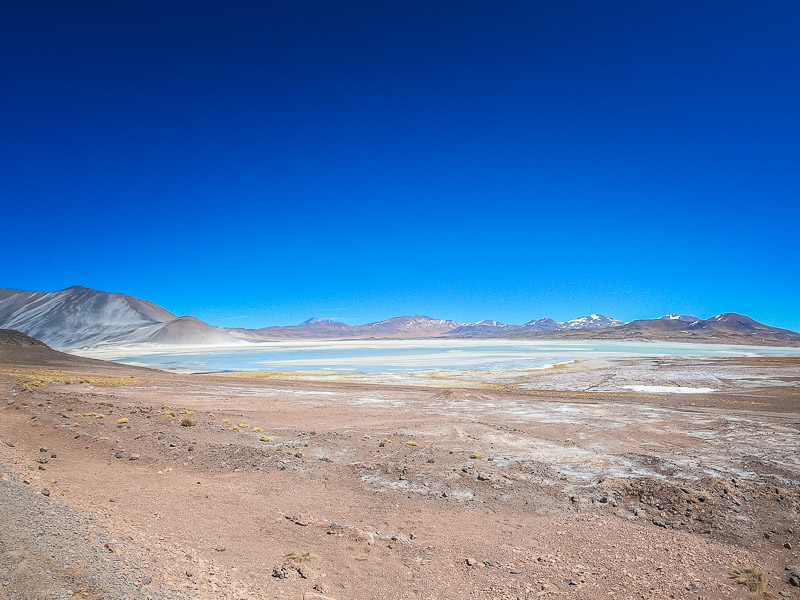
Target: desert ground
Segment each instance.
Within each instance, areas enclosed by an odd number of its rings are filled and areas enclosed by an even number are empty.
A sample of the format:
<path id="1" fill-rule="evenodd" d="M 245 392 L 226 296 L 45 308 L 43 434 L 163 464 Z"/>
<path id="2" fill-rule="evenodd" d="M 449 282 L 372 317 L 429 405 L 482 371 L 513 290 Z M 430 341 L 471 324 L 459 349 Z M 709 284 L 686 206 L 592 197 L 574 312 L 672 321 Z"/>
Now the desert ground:
<path id="1" fill-rule="evenodd" d="M 297 374 L 181 375 L 17 348 L 0 356 L 0 599 L 221 599 L 704 598 L 800 597 L 800 408 L 800 358 L 677 359 L 657 358 L 582 363 L 515 376 L 509 381 L 470 381 L 467 376 L 400 386 L 383 382 L 307 379 Z M 697 385 L 698 378 L 714 378 L 711 393 L 647 393 L 640 390 Z"/>

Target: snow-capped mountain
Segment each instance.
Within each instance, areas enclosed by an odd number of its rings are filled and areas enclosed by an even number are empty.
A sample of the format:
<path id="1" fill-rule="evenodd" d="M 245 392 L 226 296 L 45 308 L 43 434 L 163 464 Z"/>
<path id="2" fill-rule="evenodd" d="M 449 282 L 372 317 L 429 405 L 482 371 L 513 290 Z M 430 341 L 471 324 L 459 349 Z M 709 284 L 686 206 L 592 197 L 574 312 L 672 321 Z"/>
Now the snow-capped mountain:
<path id="1" fill-rule="evenodd" d="M 352 326 L 331 319 L 311 318 L 296 326 L 275 326 L 253 329 L 215 327 L 190 316 L 180 317 L 151 302 L 117 293 L 108 293 L 77 286 L 54 292 L 46 292 L 0 289 L 0 328 L 19 331 L 63 350 L 95 345 L 155 344 L 160 345 L 240 345 L 249 342 L 292 338 L 309 339 L 385 339 L 457 337 L 502 338 L 659 339 L 689 341 L 761 344 L 800 343 L 800 334 L 762 324 L 748 317 L 734 313 L 725 313 L 706 319 L 674 313 L 655 319 L 635 320 L 627 323 L 599 314 L 593 314 L 561 322 L 548 318 L 531 320 L 521 325 L 506 324 L 493 320 L 465 323 L 419 315 L 395 317 L 362 325 Z"/>
<path id="2" fill-rule="evenodd" d="M 693 322 L 701 320 L 700 318 L 690 315 L 686 315 L 674 313 L 671 313 L 658 318 L 661 320 L 676 320 L 686 322 Z"/>
<path id="3" fill-rule="evenodd" d="M 413 316 L 408 316 L 396 317 L 355 327 L 353 328 L 362 330 L 366 333 L 416 335 L 434 335 L 446 333 L 462 325 L 456 321 L 436 319 L 423 315 L 417 315 Z"/>
<path id="4" fill-rule="evenodd" d="M 531 320 L 519 327 L 518 331 L 559 331 L 562 324 L 550 318 L 539 318 L 541 319 Z"/>
<path id="5" fill-rule="evenodd" d="M 624 322 L 598 314 L 591 314 L 593 315 L 579 317 L 559 324 L 562 331 L 575 330 L 583 330 L 602 329 L 611 327 L 622 326 Z"/>
<path id="6" fill-rule="evenodd" d="M 332 319 L 322 318 L 314 318 L 312 317 L 300 323 L 300 326 L 311 325 L 328 325 L 337 322 Z"/>

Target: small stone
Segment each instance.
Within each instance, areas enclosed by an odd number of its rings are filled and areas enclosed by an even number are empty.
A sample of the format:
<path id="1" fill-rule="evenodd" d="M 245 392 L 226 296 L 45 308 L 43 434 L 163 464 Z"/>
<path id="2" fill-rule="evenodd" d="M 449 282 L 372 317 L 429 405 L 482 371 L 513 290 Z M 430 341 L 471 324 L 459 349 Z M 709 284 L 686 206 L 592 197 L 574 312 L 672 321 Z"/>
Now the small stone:
<path id="1" fill-rule="evenodd" d="M 3 472 L 1 476 L 0 474 L 0 477 L 3 481 L 10 482 L 12 481 L 12 478 L 5 472 Z"/>
<path id="2" fill-rule="evenodd" d="M 789 572 L 788 583 L 793 586 L 800 587 L 800 564 L 787 567 L 787 569 Z"/>
<path id="3" fill-rule="evenodd" d="M 130 461 L 134 461 L 139 459 L 140 458 L 140 454 L 133 453 L 129 458 Z"/>
<path id="4" fill-rule="evenodd" d="M 373 534 L 369 532 L 365 531 L 359 531 L 355 539 L 360 542 L 365 542 L 369 545 L 372 545 L 374 538 Z"/>
<path id="5" fill-rule="evenodd" d="M 470 567 L 477 565 L 477 561 L 473 558 L 467 558 L 466 561 L 467 566 L 471 566 Z"/>
<path id="6" fill-rule="evenodd" d="M 50 496 L 50 490 L 47 488 L 45 488 L 41 490 L 41 494 L 48 497 Z"/>
<path id="7" fill-rule="evenodd" d="M 124 451 L 119 451 L 113 456 L 117 459 L 121 459 L 124 458 L 125 454 Z"/>
<path id="8" fill-rule="evenodd" d="M 477 478 L 478 481 L 487 481 L 491 479 L 491 475 L 487 473 L 483 472 L 479 472 L 476 478 Z"/>
<path id="9" fill-rule="evenodd" d="M 109 542 L 105 544 L 104 543 L 104 548 L 108 550 L 110 552 L 114 553 L 116 552 L 116 548 Z"/>
<path id="10" fill-rule="evenodd" d="M 787 541 L 783 545 L 787 550 L 791 550 L 792 548 L 792 547 L 791 543 Z"/>
<path id="11" fill-rule="evenodd" d="M 663 528 L 667 528 L 667 524 L 663 521 L 658 519 L 653 519 L 653 524 L 659 527 Z"/>

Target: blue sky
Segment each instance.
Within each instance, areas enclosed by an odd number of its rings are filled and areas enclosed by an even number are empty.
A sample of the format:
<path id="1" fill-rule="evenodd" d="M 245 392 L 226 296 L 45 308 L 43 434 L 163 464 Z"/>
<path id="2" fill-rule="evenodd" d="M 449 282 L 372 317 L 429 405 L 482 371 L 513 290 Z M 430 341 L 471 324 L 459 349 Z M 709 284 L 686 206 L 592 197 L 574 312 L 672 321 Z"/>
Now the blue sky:
<path id="1" fill-rule="evenodd" d="M 0 184 L 2 211 L 0 286 L 51 291 L 74 285 L 128 293 L 220 325 L 255 326 L 296 323 L 310 316 L 339 318 L 351 324 L 418 313 L 468 322 L 488 318 L 515 323 L 546 315 L 561 320 L 596 311 L 626 320 L 677 311 L 706 317 L 726 310 L 744 313 L 771 324 L 800 330 L 800 167 L 800 43 L 798 2 L 313 2 L 46 2 L 9 4 L 1 21 Z"/>

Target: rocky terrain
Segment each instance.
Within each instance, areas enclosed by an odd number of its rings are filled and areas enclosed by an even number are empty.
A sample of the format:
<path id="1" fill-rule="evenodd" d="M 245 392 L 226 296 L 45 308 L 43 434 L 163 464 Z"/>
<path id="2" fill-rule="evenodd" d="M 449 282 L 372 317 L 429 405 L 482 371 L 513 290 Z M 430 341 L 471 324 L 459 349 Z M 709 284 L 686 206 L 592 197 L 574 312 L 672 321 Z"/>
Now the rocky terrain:
<path id="1" fill-rule="evenodd" d="M 739 370 L 724 391 L 698 395 L 613 393 L 575 384 L 588 375 L 575 366 L 553 391 L 525 389 L 519 380 L 511 386 L 457 387 L 413 387 L 219 376 L 176 375 L 66 356 L 18 334 L 2 333 L 0 349 L 0 599 L 76 598 L 336 598 L 705 598 L 800 597 L 800 555 L 799 360 L 795 358 L 704 359 L 703 369 Z M 668 374 L 673 364 L 664 358 L 659 368 Z"/>

